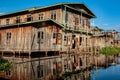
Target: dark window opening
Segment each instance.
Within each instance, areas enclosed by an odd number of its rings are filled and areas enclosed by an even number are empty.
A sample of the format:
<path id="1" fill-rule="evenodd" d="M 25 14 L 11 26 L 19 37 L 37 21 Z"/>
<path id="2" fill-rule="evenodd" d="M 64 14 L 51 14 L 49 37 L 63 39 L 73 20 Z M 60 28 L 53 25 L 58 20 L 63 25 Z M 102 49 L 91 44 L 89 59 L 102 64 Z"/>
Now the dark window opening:
<path id="1" fill-rule="evenodd" d="M 75 40 L 73 40 L 72 47 L 72 49 L 75 49 L 76 44 Z"/>
<path id="2" fill-rule="evenodd" d="M 10 23 L 10 19 L 6 19 L 6 25 L 9 25 Z"/>
<path id="3" fill-rule="evenodd" d="M 0 21 L 0 26 L 1 24 L 1 19 Z"/>
<path id="4" fill-rule="evenodd" d="M 43 65 L 39 65 L 38 67 L 37 65 L 37 77 L 40 78 L 44 76 L 44 66 Z"/>
<path id="5" fill-rule="evenodd" d="M 67 41 L 67 36 L 64 36 L 64 41 Z"/>
<path id="6" fill-rule="evenodd" d="M 44 36 L 44 32 L 40 31 L 37 33 L 37 43 L 43 43 Z"/>
<path id="7" fill-rule="evenodd" d="M 53 38 L 57 38 L 57 33 L 53 33 Z"/>
<path id="8" fill-rule="evenodd" d="M 75 20 L 75 25 L 79 25 L 79 18 L 76 17 Z"/>
<path id="9" fill-rule="evenodd" d="M 54 12 L 51 12 L 51 19 L 56 20 L 56 11 L 52 11 Z"/>
<path id="10" fill-rule="evenodd" d="M 10 40 L 11 38 L 11 32 L 7 32 L 7 40 Z"/>
<path id="11" fill-rule="evenodd" d="M 86 25 L 89 29 L 90 27 L 90 21 L 87 17 L 86 21 Z"/>
<path id="12" fill-rule="evenodd" d="M 66 58 L 64 61 L 64 70 L 65 72 L 68 68 L 68 64 Z"/>
<path id="13" fill-rule="evenodd" d="M 9 76 L 11 75 L 11 71 L 6 71 L 6 75 Z"/>
<path id="14" fill-rule="evenodd" d="M 20 16 L 17 16 L 16 19 L 16 23 L 20 23 Z"/>
<path id="15" fill-rule="evenodd" d="M 27 15 L 27 21 L 32 21 L 32 16 L 31 15 Z"/>
<path id="16" fill-rule="evenodd" d="M 1 32 L 0 35 L 0 44 L 1 46 L 2 39 Z"/>
<path id="17" fill-rule="evenodd" d="M 44 37 L 44 33 L 42 31 L 41 39 L 45 38 Z"/>
<path id="18" fill-rule="evenodd" d="M 83 66 L 82 61 L 82 60 L 83 59 L 79 58 L 80 59 L 79 64 L 80 62 L 80 66 Z"/>
<path id="19" fill-rule="evenodd" d="M 38 32 L 38 38 L 40 38 L 40 32 Z"/>
<path id="20" fill-rule="evenodd" d="M 75 49 L 76 46 L 75 35 L 72 35 L 72 49 Z"/>
<path id="21" fill-rule="evenodd" d="M 81 46 L 82 41 L 82 37 L 81 36 L 79 41 Z"/>
<path id="22" fill-rule="evenodd" d="M 38 33 L 38 38 L 40 39 L 44 39 L 44 32 L 40 31 Z"/>
<path id="23" fill-rule="evenodd" d="M 58 33 L 53 33 L 53 44 L 61 44 L 62 42 L 62 34 Z"/>
<path id="24" fill-rule="evenodd" d="M 43 20 L 44 16 L 43 14 L 39 14 L 39 20 Z"/>

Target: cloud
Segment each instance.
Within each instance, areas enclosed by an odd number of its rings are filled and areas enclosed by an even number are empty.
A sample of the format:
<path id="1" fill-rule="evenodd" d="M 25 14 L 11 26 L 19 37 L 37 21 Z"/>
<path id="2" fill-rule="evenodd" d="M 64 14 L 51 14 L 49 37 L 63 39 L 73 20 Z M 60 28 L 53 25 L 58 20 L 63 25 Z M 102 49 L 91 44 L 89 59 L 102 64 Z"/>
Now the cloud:
<path id="1" fill-rule="evenodd" d="M 105 26 L 108 26 L 110 24 L 105 23 L 101 25 Z"/>

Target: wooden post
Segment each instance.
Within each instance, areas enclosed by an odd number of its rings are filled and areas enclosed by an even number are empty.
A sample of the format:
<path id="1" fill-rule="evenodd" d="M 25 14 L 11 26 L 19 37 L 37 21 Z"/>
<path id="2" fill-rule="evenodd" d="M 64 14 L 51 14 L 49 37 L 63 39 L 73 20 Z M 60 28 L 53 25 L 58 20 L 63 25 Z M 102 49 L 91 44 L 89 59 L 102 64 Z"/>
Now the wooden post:
<path id="1" fill-rule="evenodd" d="M 49 52 L 45 51 L 45 55 L 47 58 L 48 54 L 47 53 Z"/>
<path id="2" fill-rule="evenodd" d="M 18 69 L 19 73 L 19 80 L 21 80 L 21 74 L 20 70 L 21 72 L 20 67 L 21 67 L 19 62 L 19 68 L 18 67 L 19 71 Z M 20 62 L 20 51 L 19 53 L 19 60 Z"/>
<path id="3" fill-rule="evenodd" d="M 4 56 L 4 52 L 2 50 L 2 58 Z"/>

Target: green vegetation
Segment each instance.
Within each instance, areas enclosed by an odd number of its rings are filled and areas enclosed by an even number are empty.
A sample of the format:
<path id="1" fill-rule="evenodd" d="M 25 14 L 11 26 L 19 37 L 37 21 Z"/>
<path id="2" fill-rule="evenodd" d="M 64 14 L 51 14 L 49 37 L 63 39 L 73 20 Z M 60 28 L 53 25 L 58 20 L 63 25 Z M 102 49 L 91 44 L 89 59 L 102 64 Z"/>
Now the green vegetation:
<path id="1" fill-rule="evenodd" d="M 101 53 L 107 56 L 109 56 L 116 55 L 120 53 L 120 47 L 115 47 L 109 46 L 107 47 L 103 47 L 100 52 Z"/>
<path id="2" fill-rule="evenodd" d="M 1 57 L 0 58 L 0 72 L 6 72 L 11 70 L 12 66 L 12 62 L 10 62 L 7 60 Z"/>

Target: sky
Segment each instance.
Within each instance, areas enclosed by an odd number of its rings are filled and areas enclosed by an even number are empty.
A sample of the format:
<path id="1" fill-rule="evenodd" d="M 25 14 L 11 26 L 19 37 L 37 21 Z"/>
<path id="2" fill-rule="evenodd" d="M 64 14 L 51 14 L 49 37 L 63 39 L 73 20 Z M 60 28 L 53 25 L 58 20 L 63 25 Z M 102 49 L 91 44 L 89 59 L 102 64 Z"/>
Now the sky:
<path id="1" fill-rule="evenodd" d="M 120 31 L 120 0 L 0 0 L 0 14 L 4 14 L 18 11 L 27 9 L 33 7 L 49 6 L 48 5 L 59 3 L 62 2 L 81 2 L 85 4 L 97 17 L 98 18 L 95 18 L 91 19 L 91 25 L 97 26 L 102 29 L 106 30 L 110 30 L 113 29 L 119 31 Z"/>

